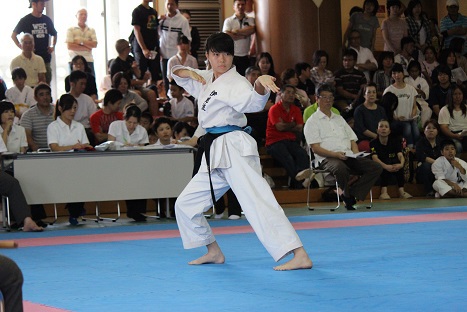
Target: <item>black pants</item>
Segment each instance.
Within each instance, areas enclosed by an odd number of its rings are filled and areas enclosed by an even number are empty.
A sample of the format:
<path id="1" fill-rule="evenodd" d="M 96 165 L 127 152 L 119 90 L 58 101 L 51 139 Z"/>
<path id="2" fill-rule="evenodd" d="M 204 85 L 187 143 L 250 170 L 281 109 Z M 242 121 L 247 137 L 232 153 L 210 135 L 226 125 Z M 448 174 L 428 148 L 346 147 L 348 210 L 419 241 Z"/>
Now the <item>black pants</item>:
<path id="1" fill-rule="evenodd" d="M 21 270 L 15 262 L 7 257 L 0 255 L 0 290 L 3 294 L 6 312 L 23 312 L 23 301 L 22 294 L 23 276 Z"/>

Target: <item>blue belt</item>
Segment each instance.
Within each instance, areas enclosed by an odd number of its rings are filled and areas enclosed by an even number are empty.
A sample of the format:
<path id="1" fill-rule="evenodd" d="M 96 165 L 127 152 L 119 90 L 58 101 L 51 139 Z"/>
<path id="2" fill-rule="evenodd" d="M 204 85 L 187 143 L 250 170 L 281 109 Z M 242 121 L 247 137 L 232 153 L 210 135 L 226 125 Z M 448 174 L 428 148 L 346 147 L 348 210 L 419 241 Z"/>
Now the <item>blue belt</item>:
<path id="1" fill-rule="evenodd" d="M 248 126 L 244 128 L 239 127 L 239 126 L 232 125 L 228 125 L 226 126 L 216 127 L 206 128 L 206 132 L 212 134 L 217 134 L 226 133 L 234 131 L 244 131 L 249 134 L 251 134 L 252 128 Z"/>

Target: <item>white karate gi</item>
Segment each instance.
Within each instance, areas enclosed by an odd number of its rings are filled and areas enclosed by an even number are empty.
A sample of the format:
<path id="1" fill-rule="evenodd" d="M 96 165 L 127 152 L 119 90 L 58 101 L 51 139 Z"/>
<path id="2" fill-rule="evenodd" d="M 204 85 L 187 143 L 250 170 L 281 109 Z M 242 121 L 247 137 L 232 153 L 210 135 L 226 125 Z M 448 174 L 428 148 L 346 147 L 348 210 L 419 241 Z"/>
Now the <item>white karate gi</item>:
<path id="1" fill-rule="evenodd" d="M 449 184 L 444 181 L 444 179 L 451 181 L 459 185 L 461 189 L 467 189 L 467 174 L 465 175 L 461 174 L 459 169 L 452 166 L 450 162 L 443 156 L 441 156 L 435 160 L 435 161 L 432 165 L 432 171 L 436 179 L 433 185 L 433 189 L 437 192 L 442 196 L 449 192 L 452 188 Z M 461 159 L 455 158 L 459 163 L 467 172 L 467 163 Z"/>
<path id="2" fill-rule="evenodd" d="M 247 218 L 259 239 L 276 262 L 293 250 L 302 246 L 301 241 L 276 200 L 269 186 L 262 176 L 256 141 L 244 131 L 234 131 L 216 138 L 211 147 L 211 178 L 216 199 L 220 198 L 229 188 L 233 190 Z M 254 91 L 250 83 L 242 76 L 237 73 L 234 67 L 212 82 L 213 71 L 194 70 L 206 79 L 205 85 L 188 78 L 181 78 L 173 74 L 175 70 L 185 67 L 175 66 L 172 71 L 172 75 L 176 82 L 197 99 L 199 108 L 198 118 L 200 126 L 204 128 L 219 127 L 230 125 L 242 127 L 246 125 L 245 113 L 261 111 L 269 98 L 269 94 L 261 95 Z M 184 247 L 186 249 L 204 246 L 214 242 L 215 238 L 204 214 L 213 205 L 211 197 L 206 161 L 204 155 L 198 172 L 185 188 L 178 198 L 175 205 L 175 212 Z"/>

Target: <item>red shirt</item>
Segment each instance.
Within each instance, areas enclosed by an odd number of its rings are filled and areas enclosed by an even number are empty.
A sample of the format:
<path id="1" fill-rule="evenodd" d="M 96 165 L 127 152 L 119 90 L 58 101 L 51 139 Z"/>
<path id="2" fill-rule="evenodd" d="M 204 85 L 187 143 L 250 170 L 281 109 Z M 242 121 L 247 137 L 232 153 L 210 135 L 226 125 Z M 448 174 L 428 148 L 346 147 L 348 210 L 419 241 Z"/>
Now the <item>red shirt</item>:
<path id="1" fill-rule="evenodd" d="M 123 114 L 122 112 L 118 112 L 109 114 L 105 114 L 101 108 L 90 116 L 90 123 L 92 130 L 93 133 L 108 133 L 108 131 L 110 124 L 114 121 L 119 120 L 123 120 Z"/>
<path id="2" fill-rule="evenodd" d="M 290 104 L 289 111 L 287 112 L 282 104 L 282 101 L 275 104 L 269 109 L 268 116 L 266 131 L 266 146 L 268 146 L 279 141 L 283 140 L 287 140 L 296 141 L 296 133 L 289 131 L 278 131 L 275 125 L 279 122 L 285 122 L 287 123 L 294 122 L 298 125 L 303 125 L 303 117 L 300 109 L 294 104 Z"/>

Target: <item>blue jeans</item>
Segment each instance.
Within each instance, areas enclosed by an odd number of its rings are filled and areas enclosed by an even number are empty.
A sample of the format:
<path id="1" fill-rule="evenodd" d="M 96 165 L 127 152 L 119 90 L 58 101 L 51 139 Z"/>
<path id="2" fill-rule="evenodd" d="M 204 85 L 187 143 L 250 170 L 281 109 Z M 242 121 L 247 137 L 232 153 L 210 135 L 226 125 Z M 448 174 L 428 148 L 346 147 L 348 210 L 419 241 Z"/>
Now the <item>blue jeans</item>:
<path id="1" fill-rule="evenodd" d="M 417 120 L 412 120 L 408 121 L 393 121 L 391 125 L 391 130 L 397 134 L 402 134 L 402 135 L 407 141 L 407 145 L 412 146 L 414 146 L 418 140 L 420 136 Z"/>
<path id="2" fill-rule="evenodd" d="M 286 140 L 282 140 L 267 146 L 267 152 L 286 169 L 288 175 L 291 179 L 290 187 L 295 188 L 302 188 L 301 182 L 296 181 L 295 177 L 297 173 L 305 169 L 310 167 L 310 162 L 309 157 L 306 152 L 296 141 Z"/>

